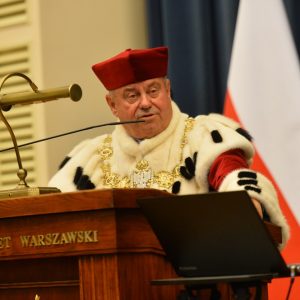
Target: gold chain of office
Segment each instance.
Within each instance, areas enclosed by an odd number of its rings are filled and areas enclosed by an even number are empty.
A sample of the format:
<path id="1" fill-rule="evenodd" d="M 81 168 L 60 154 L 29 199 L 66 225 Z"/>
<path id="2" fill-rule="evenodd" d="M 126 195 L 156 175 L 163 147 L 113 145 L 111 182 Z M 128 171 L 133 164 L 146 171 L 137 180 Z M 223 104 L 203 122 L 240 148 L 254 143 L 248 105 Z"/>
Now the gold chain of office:
<path id="1" fill-rule="evenodd" d="M 98 150 L 99 156 L 100 154 L 101 163 L 100 167 L 104 175 L 103 178 L 103 185 L 112 188 L 149 188 L 156 184 L 162 189 L 170 189 L 174 183 L 176 179 L 180 176 L 180 171 L 179 173 L 180 166 L 183 162 L 183 150 L 188 141 L 187 134 L 192 130 L 194 123 L 194 119 L 190 117 L 185 120 L 185 126 L 182 138 L 181 137 L 179 160 L 178 164 L 174 167 L 172 171 L 167 171 L 163 170 L 161 171 L 155 172 L 151 169 L 148 160 L 142 159 L 137 162 L 135 168 L 130 176 L 121 176 L 118 174 L 111 171 L 111 166 L 108 161 L 113 154 L 113 149 L 111 144 L 112 140 L 111 135 L 107 135 L 103 142 L 102 146 Z"/>

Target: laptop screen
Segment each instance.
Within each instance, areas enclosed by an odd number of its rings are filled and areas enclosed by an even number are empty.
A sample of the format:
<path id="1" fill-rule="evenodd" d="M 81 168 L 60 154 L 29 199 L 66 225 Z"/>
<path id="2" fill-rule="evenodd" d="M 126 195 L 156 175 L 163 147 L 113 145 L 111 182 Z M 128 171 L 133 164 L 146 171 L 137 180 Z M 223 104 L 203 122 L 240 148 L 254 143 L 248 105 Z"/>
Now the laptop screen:
<path id="1" fill-rule="evenodd" d="M 285 276 L 290 273 L 276 245 L 258 214 L 247 192 L 243 191 L 234 191 L 232 192 L 215 192 L 203 194 L 138 199 L 137 202 L 152 228 L 177 274 L 184 277 L 221 276 L 263 274 L 272 274 L 276 277 Z"/>

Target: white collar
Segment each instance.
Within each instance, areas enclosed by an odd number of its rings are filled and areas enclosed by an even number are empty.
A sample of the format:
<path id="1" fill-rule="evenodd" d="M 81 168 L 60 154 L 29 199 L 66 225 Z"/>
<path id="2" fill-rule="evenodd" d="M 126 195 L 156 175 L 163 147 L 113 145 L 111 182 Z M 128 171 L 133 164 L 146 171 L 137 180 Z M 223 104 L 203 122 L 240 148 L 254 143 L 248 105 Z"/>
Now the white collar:
<path id="1" fill-rule="evenodd" d="M 145 139 L 139 142 L 138 142 L 130 136 L 128 134 L 123 126 L 116 127 L 112 134 L 113 139 L 113 143 L 117 143 L 123 152 L 129 155 L 134 156 L 141 155 L 143 156 L 149 152 L 167 139 L 174 131 L 180 119 L 181 113 L 177 105 L 172 100 L 172 113 L 173 113 L 171 121 L 167 128 L 159 134 L 149 139 Z"/>

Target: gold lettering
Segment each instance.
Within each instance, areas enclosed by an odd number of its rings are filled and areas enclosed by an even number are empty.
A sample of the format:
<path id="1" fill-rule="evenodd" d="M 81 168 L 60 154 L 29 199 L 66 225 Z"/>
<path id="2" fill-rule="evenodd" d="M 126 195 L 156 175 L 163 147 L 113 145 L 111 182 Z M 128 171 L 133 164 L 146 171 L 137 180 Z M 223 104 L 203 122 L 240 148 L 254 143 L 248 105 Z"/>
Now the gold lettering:
<path id="1" fill-rule="evenodd" d="M 94 242 L 98 242 L 98 231 L 96 230 L 93 231 L 93 237 L 94 235 L 93 240 Z"/>
<path id="2" fill-rule="evenodd" d="M 52 242 L 53 245 L 56 245 L 60 243 L 58 239 L 59 235 L 59 233 L 53 233 L 52 236 L 53 237 Z"/>
<path id="3" fill-rule="evenodd" d="M 68 239 L 65 233 L 62 233 L 61 235 L 60 244 L 65 244 L 69 243 Z"/>
<path id="4" fill-rule="evenodd" d="M 10 248 L 11 247 L 10 243 L 11 241 L 11 237 L 9 236 L 5 236 L 7 237 L 0 237 L 0 249 L 6 248 Z"/>
<path id="5" fill-rule="evenodd" d="M 30 246 L 31 247 L 38 246 L 38 242 L 36 236 L 34 235 L 32 235 L 30 239 L 29 247 Z"/>
<path id="6" fill-rule="evenodd" d="M 11 246 L 11 237 L 9 236 L 5 237 L 4 238 L 5 244 L 5 248 L 10 248 Z"/>
<path id="7" fill-rule="evenodd" d="M 52 245 L 52 234 L 51 233 L 47 233 L 45 236 L 45 244 L 48 245 Z"/>
<path id="8" fill-rule="evenodd" d="M 45 236 L 43 235 L 38 235 L 37 238 L 39 247 L 40 246 L 45 246 L 45 244 L 44 240 Z"/>
<path id="9" fill-rule="evenodd" d="M 84 231 L 84 242 L 89 243 L 89 242 L 93 242 L 93 240 L 91 236 L 92 231 Z"/>
<path id="10" fill-rule="evenodd" d="M 62 245 L 72 243 L 87 243 L 98 242 L 98 230 L 87 230 L 85 231 L 74 231 L 58 233 L 58 232 L 54 233 L 50 233 L 33 235 L 20 235 L 20 239 L 22 247 L 40 247 L 54 245 Z M 5 248 L 10 248 L 11 237 L 0 237 L 0 249 Z"/>
<path id="11" fill-rule="evenodd" d="M 83 243 L 84 241 L 84 232 L 82 231 L 78 231 L 77 234 L 77 243 Z"/>
<path id="12" fill-rule="evenodd" d="M 77 233 L 78 232 L 68 232 L 65 234 L 67 234 L 69 242 L 72 243 L 76 243 Z"/>
<path id="13" fill-rule="evenodd" d="M 21 240 L 22 247 L 29 247 L 30 236 L 20 236 L 20 240 Z"/>

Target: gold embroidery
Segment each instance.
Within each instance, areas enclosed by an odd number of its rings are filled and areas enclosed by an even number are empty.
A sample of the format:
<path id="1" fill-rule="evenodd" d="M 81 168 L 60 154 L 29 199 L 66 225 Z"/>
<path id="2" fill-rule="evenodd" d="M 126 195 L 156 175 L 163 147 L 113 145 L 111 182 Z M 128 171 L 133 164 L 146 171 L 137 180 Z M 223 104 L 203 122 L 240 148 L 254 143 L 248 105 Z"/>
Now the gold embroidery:
<path id="1" fill-rule="evenodd" d="M 98 152 L 102 161 L 109 159 L 112 155 L 113 154 L 113 150 L 111 146 L 111 143 L 112 139 L 110 135 L 108 135 L 104 140 L 102 147 L 98 150 Z"/>
<path id="2" fill-rule="evenodd" d="M 123 176 L 123 177 L 116 173 L 111 172 L 111 167 L 107 160 L 112 157 L 113 153 L 113 149 L 111 145 L 112 140 L 111 135 L 107 135 L 102 145 L 98 151 L 100 158 L 102 162 L 100 166 L 104 175 L 103 185 L 113 188 L 149 188 L 156 184 L 161 188 L 167 190 L 171 188 L 175 181 L 180 175 L 180 166 L 183 161 L 183 150 L 188 141 L 187 136 L 193 127 L 194 123 L 194 118 L 187 118 L 185 121 L 185 126 L 183 135 L 181 140 L 180 147 L 179 163 L 177 164 L 171 172 L 163 170 L 155 173 L 153 171 L 150 167 L 148 160 L 143 159 L 136 163 L 135 169 L 130 177 L 128 176 Z"/>
<path id="3" fill-rule="evenodd" d="M 153 173 L 149 165 L 149 162 L 143 159 L 137 163 L 136 166 L 136 167 L 132 174 L 132 181 L 133 187 L 138 188 L 147 188 L 151 187 L 153 175 Z"/>
<path id="4" fill-rule="evenodd" d="M 105 186 L 109 186 L 113 188 L 130 188 L 132 187 L 131 184 L 129 177 L 126 176 L 122 177 L 116 173 L 112 173 L 110 169 L 110 165 L 108 164 L 102 164 L 101 167 L 104 174 L 104 178 L 103 182 Z"/>
<path id="5" fill-rule="evenodd" d="M 165 189 L 167 189 L 171 188 L 171 187 L 175 181 L 176 177 L 177 177 L 175 172 L 174 171 L 172 172 L 164 171 L 160 171 L 154 175 L 154 182 L 158 184 L 161 187 Z"/>
<path id="6" fill-rule="evenodd" d="M 139 170 L 147 170 L 145 169 L 149 168 L 149 164 L 148 161 L 147 161 L 143 159 L 136 164 L 136 168 Z"/>

